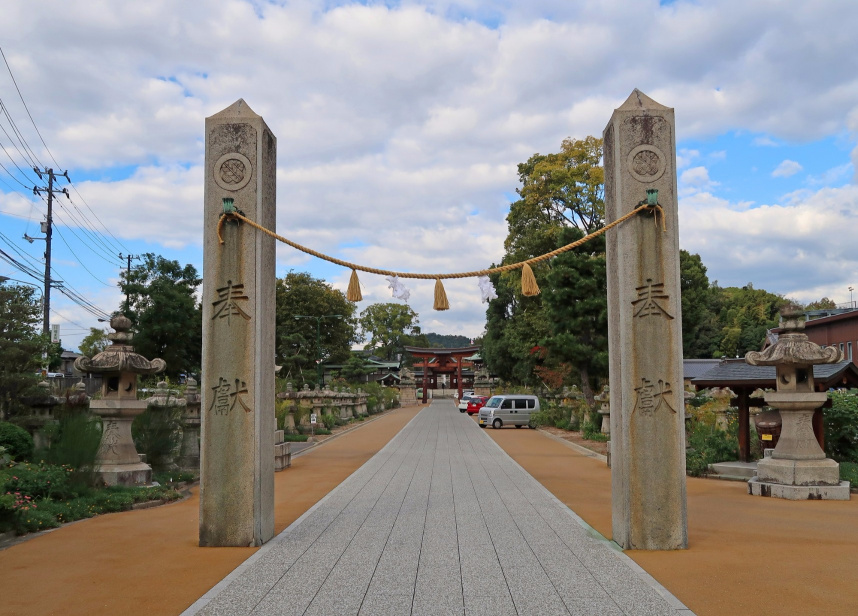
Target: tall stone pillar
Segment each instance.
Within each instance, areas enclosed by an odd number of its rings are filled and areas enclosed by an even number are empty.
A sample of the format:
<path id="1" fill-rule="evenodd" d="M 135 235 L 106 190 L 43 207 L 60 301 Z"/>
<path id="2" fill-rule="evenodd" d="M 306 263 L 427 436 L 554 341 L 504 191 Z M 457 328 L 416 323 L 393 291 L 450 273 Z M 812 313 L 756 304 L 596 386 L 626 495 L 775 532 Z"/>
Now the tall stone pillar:
<path id="1" fill-rule="evenodd" d="M 637 215 L 607 233 L 608 296 L 611 408 L 613 539 L 625 549 L 667 550 L 687 548 L 687 534 L 681 320 L 674 111 L 635 90 L 623 105 L 615 111 L 604 132 L 605 197 L 607 222 L 614 221 L 647 199 L 647 189 L 656 189 L 658 204 L 663 208 L 667 231 L 662 230 L 662 219 L 651 214 Z"/>
<path id="2" fill-rule="evenodd" d="M 274 385 L 275 240 L 242 222 L 227 222 L 222 229 L 224 244 L 219 244 L 216 229 L 219 218 L 229 203 L 245 216 L 269 229 L 275 229 L 276 139 L 263 120 L 240 99 L 229 107 L 205 120 L 205 172 L 202 384 L 201 389 L 201 465 L 199 545 L 203 546 L 260 546 L 274 535 Z"/>

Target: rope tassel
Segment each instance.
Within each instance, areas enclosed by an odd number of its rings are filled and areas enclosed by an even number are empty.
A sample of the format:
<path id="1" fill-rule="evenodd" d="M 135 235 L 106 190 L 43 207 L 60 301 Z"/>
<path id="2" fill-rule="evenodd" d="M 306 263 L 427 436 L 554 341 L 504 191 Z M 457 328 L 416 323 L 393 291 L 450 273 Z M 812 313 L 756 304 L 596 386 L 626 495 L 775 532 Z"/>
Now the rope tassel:
<path id="1" fill-rule="evenodd" d="M 527 297 L 535 296 L 540 294 L 540 290 L 537 283 L 531 267 L 526 262 L 522 268 L 522 278 L 521 282 L 522 286 L 522 294 Z"/>
<path id="2" fill-rule="evenodd" d="M 449 304 L 444 287 L 440 279 L 441 278 L 436 278 L 434 297 L 434 309 L 439 311 L 449 310 Z"/>
<path id="3" fill-rule="evenodd" d="M 362 293 L 361 293 L 359 280 L 355 269 L 352 269 L 351 275 L 347 291 L 347 300 L 354 302 L 362 301 Z"/>

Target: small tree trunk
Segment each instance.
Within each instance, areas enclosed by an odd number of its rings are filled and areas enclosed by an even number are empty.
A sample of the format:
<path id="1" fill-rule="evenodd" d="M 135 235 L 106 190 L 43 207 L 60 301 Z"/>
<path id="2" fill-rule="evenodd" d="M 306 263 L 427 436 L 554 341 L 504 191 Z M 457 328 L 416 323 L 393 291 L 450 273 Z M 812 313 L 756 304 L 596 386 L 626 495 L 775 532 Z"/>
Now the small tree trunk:
<path id="1" fill-rule="evenodd" d="M 589 373 L 586 367 L 584 366 L 579 367 L 579 375 L 582 385 L 582 392 L 588 405 L 591 409 L 595 407 L 595 400 L 594 393 L 591 387 L 589 377 Z"/>

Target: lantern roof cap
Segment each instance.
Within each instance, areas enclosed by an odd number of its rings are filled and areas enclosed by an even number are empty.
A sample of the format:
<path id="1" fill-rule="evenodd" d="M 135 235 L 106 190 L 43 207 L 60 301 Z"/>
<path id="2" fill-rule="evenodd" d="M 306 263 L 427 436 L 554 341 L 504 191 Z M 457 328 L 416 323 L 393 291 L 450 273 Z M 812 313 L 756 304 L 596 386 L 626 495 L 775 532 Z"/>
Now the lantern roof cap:
<path id="1" fill-rule="evenodd" d="M 773 345 L 759 352 L 752 351 L 745 355 L 745 361 L 751 365 L 801 365 L 805 366 L 812 365 L 837 363 L 842 361 L 842 353 L 836 346 L 832 346 L 824 348 L 809 340 L 804 331 L 805 323 L 803 310 L 797 305 L 791 303 L 781 309 L 781 326 L 782 331 L 777 340 Z"/>
<path id="2" fill-rule="evenodd" d="M 115 331 L 107 335 L 112 344 L 105 349 L 105 350 L 91 358 L 83 356 L 76 359 L 74 364 L 76 369 L 82 372 L 99 373 L 103 374 L 129 372 L 136 374 L 152 374 L 162 372 L 166 369 L 166 362 L 162 359 L 148 360 L 140 354 L 136 353 L 130 343 L 133 338 L 130 319 L 123 315 L 116 315 L 110 319 L 110 325 Z"/>

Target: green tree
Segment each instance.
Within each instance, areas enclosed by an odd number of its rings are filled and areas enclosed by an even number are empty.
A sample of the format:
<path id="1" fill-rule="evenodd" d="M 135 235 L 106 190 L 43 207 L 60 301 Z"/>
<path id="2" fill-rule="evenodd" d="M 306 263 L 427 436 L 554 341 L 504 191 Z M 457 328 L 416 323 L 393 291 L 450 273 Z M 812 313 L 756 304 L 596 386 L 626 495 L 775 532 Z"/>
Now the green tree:
<path id="1" fill-rule="evenodd" d="M 93 357 L 104 350 L 110 343 L 107 337 L 107 333 L 102 329 L 91 327 L 89 334 L 82 339 L 79 347 L 80 353 L 88 357 Z"/>
<path id="2" fill-rule="evenodd" d="M 120 287 L 129 299 L 121 307 L 133 324 L 135 334 L 132 343 L 136 351 L 149 359 L 158 358 L 164 359 L 167 365 L 166 374 L 174 378 L 181 373 L 198 370 L 201 364 L 201 306 L 196 302 L 195 293 L 201 282 L 196 269 L 189 264 L 182 267 L 178 261 L 166 259 L 153 253 L 146 253 L 143 257 L 143 265 L 122 273 Z"/>
<path id="3" fill-rule="evenodd" d="M 48 337 L 40 333 L 42 318 L 40 301 L 34 297 L 34 289 L 28 286 L 0 283 L 0 419 L 8 418 L 23 409 L 19 399 L 31 392 L 38 380 L 36 374 L 41 366 L 43 352 L 47 352 L 50 345 Z"/>
<path id="4" fill-rule="evenodd" d="M 356 306 L 347 300 L 343 292 L 333 289 L 325 280 L 313 278 L 309 273 L 290 272 L 276 281 L 276 311 L 275 316 L 276 328 L 275 351 L 276 364 L 283 366 L 280 375 L 315 382 L 317 351 L 316 345 L 317 319 L 295 319 L 296 316 L 320 317 L 326 315 L 342 315 L 342 318 L 326 318 L 319 322 L 320 353 L 323 361 L 341 363 L 349 360 L 351 347 L 357 340 L 357 323 L 355 318 Z"/>
<path id="5" fill-rule="evenodd" d="M 340 376 L 348 382 L 353 383 L 361 382 L 365 376 L 374 371 L 374 368 L 369 365 L 363 358 L 356 354 L 352 354 L 348 361 L 345 363 L 340 371 Z"/>
<path id="6" fill-rule="evenodd" d="M 680 250 L 680 272 L 683 348 L 684 358 L 710 358 L 718 351 L 720 339 L 717 318 L 717 303 L 719 299 L 717 291 L 710 284 L 707 274 L 707 269 L 698 254 L 692 254 L 684 250 Z"/>
<path id="7" fill-rule="evenodd" d="M 779 310 L 790 301 L 783 297 L 763 290 L 756 289 L 749 283 L 742 288 L 732 287 L 718 289 L 720 305 L 718 320 L 721 332 L 718 352 L 723 356 L 732 357 L 740 357 L 752 350 L 759 350 L 765 341 L 767 330 L 776 327 L 779 322 Z"/>
<path id="8" fill-rule="evenodd" d="M 824 297 L 821 299 L 810 303 L 805 306 L 805 310 L 817 310 L 836 309 L 837 305 L 834 301 L 827 297 Z"/>
<path id="9" fill-rule="evenodd" d="M 392 361 L 398 355 L 405 355 L 404 346 L 428 346 L 428 340 L 420 331 L 418 314 L 407 305 L 392 303 L 378 303 L 371 305 L 360 313 L 360 325 L 365 337 L 369 337 L 369 341 L 365 348 L 388 361 Z"/>
<path id="10" fill-rule="evenodd" d="M 527 206 L 527 211 L 539 211 L 548 220 L 575 227 L 587 234 L 604 226 L 604 169 L 600 165 L 603 147 L 603 139 L 590 136 L 582 140 L 564 139 L 559 153 L 546 155 L 536 154 L 517 168 L 522 185 L 518 192 Z"/>
<path id="11" fill-rule="evenodd" d="M 507 218 L 508 232 L 502 264 L 514 263 L 546 253 L 563 244 L 567 228 L 577 229 L 582 236 L 604 225 L 603 170 L 599 165 L 602 153 L 602 140 L 593 137 L 580 140 L 564 139 L 560 153 L 546 155 L 536 154 L 518 167 L 521 186 L 518 191 L 521 198 L 512 204 Z M 490 302 L 487 311 L 486 333 L 483 342 L 483 354 L 487 365 L 493 373 L 510 382 L 524 384 L 532 383 L 534 369 L 538 366 L 552 367 L 563 360 L 559 355 L 544 352 L 543 345 L 553 336 L 551 320 L 544 306 L 543 296 L 524 297 L 520 291 L 521 271 L 516 270 L 492 276 L 498 297 Z M 545 294 L 553 283 L 549 281 L 550 264 L 543 262 L 533 267 L 534 276 Z"/>
<path id="12" fill-rule="evenodd" d="M 551 270 L 547 277 L 547 288 L 543 292 L 543 301 L 550 325 L 550 335 L 544 343 L 553 361 L 567 363 L 576 369 L 584 397 L 592 407 L 595 403 L 593 391 L 600 379 L 608 376 L 607 284 L 604 234 L 580 247 L 562 254 L 553 259 Z M 561 246 L 575 241 L 585 235 L 578 229 L 566 228 L 561 235 Z"/>

